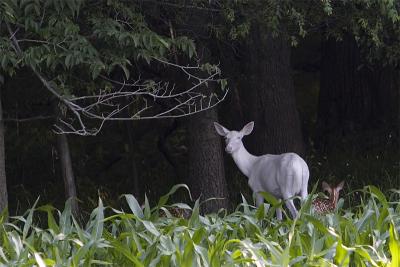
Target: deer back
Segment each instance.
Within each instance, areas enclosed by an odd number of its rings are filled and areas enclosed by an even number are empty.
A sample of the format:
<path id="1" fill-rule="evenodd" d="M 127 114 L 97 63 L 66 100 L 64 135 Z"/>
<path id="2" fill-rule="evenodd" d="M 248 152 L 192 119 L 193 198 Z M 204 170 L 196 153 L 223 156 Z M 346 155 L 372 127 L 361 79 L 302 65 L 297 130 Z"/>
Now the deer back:
<path id="1" fill-rule="evenodd" d="M 303 169 L 307 167 L 304 162 L 297 154 L 291 153 L 286 153 L 278 155 L 266 155 L 259 157 L 257 161 L 254 164 L 249 179 L 249 185 L 255 192 L 260 191 L 265 191 L 269 192 L 277 197 L 282 198 L 284 194 L 291 196 L 297 195 L 300 191 L 303 185 L 307 186 L 307 181 L 303 181 Z"/>

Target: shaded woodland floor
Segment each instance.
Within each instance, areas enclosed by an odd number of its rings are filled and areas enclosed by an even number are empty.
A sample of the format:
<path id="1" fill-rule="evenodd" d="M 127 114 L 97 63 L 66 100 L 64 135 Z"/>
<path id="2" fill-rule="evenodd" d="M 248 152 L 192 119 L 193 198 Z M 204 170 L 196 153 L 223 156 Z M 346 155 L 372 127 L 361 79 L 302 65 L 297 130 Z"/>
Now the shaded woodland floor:
<path id="1" fill-rule="evenodd" d="M 181 179 L 187 169 L 184 127 L 178 127 L 167 139 L 164 145 L 167 149 L 167 154 L 160 150 L 159 138 L 168 127 L 169 121 L 152 121 L 135 123 L 138 133 L 135 138 L 133 153 L 130 153 L 125 123 L 117 123 L 95 137 L 87 138 L 70 136 L 72 159 L 77 184 L 78 194 L 83 210 L 87 212 L 97 205 L 99 195 L 107 205 L 118 205 L 120 195 L 127 193 L 135 194 L 139 200 L 143 201 L 145 193 L 151 202 L 157 201 L 160 195 L 164 194 L 175 184 L 181 183 Z M 310 169 L 310 190 L 317 181 L 335 181 L 346 180 L 344 194 L 352 194 L 353 190 L 359 189 L 366 185 L 374 185 L 384 190 L 400 187 L 400 176 L 398 132 L 388 129 L 374 129 L 349 135 L 344 138 L 340 136 L 335 144 L 324 151 L 314 143 L 319 84 L 319 78 L 316 72 L 302 72 L 294 73 L 297 103 L 301 118 L 304 137 L 307 145 L 306 160 Z M 64 188 L 58 164 L 55 136 L 50 132 L 51 121 L 46 124 L 31 122 L 19 124 L 8 124 L 6 139 L 7 160 L 6 164 L 9 183 L 10 214 L 19 214 L 30 207 L 39 195 L 41 204 L 50 203 L 60 209 L 64 206 Z M 232 207 L 241 201 L 241 193 L 251 200 L 251 193 L 245 177 L 241 174 L 229 156 L 224 154 L 226 175 Z M 139 180 L 140 189 L 136 191 L 133 180 L 134 170 Z M 176 201 L 180 200 L 180 195 L 176 194 Z"/>

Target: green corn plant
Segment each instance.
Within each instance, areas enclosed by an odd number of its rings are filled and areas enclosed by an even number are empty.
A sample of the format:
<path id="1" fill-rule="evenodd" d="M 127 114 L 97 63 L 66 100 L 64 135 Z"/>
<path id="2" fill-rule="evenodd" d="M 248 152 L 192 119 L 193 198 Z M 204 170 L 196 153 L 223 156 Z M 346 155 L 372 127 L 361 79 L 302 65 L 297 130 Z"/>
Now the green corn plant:
<path id="1" fill-rule="evenodd" d="M 253 206 L 242 196 L 242 201 L 233 212 L 229 213 L 225 211 L 214 214 L 203 215 L 199 212 L 201 204 L 197 199 L 192 206 L 183 203 L 169 204 L 170 196 L 180 189 L 190 190 L 184 185 L 176 185 L 151 208 L 146 196 L 144 205 L 140 205 L 133 195 L 123 195 L 122 199 L 126 204 L 127 210 L 105 207 L 100 198 L 97 206 L 91 213 L 86 223 L 82 225 L 72 216 L 70 200 L 66 202 L 64 210 L 60 211 L 49 205 L 38 206 L 38 199 L 31 209 L 21 216 L 10 217 L 8 222 L 0 218 L 0 266 L 191 266 L 366 266 L 400 266 L 400 243 L 399 239 L 400 219 L 398 193 L 395 189 L 387 196 L 373 185 L 360 190 L 362 197 L 359 205 L 345 208 L 339 205 L 339 210 L 321 217 L 313 213 L 311 205 L 313 191 L 303 204 L 298 217 L 293 220 L 288 218 L 278 222 L 274 212 L 281 204 L 273 199 L 270 195 L 265 194 L 267 203 L 257 208 Z M 171 213 L 167 214 L 171 207 L 180 208 L 190 211 L 190 216 L 175 216 Z M 160 210 L 165 211 L 165 216 L 160 216 Z"/>

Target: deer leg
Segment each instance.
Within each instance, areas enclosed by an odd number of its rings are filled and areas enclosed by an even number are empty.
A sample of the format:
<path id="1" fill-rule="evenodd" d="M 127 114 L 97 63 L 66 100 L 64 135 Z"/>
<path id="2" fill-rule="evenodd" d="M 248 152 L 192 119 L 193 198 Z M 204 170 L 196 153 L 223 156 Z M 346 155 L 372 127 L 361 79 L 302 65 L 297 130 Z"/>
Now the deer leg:
<path id="1" fill-rule="evenodd" d="M 282 219 L 282 212 L 281 208 L 277 208 L 276 211 L 276 215 L 278 220 L 281 221 Z"/>
<path id="2" fill-rule="evenodd" d="M 298 213 L 295 207 L 292 199 L 287 199 L 289 200 L 285 200 L 286 207 L 288 208 L 291 214 L 293 219 L 296 218 Z"/>
<path id="3" fill-rule="evenodd" d="M 300 196 L 302 201 L 304 201 L 307 197 L 308 195 L 307 188 L 303 189 L 301 189 Z"/>
<path id="4" fill-rule="evenodd" d="M 263 196 L 257 193 L 256 196 L 256 205 L 257 207 L 261 206 L 264 202 L 264 200 Z"/>
<path id="5" fill-rule="evenodd" d="M 291 186 L 295 183 L 296 179 L 299 176 L 293 175 L 287 175 L 280 185 L 281 188 L 282 198 L 285 202 L 285 204 L 291 214 L 291 216 L 294 220 L 297 216 L 297 212 L 298 213 L 293 201 L 294 192 L 291 192 Z M 301 189 L 305 187 L 300 188 Z"/>

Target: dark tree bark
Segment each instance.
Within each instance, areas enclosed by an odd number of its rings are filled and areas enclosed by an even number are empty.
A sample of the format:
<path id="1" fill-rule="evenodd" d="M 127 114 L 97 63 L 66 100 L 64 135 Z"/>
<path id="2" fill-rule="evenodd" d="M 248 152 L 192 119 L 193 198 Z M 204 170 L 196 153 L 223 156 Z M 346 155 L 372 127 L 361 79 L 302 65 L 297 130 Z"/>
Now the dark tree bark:
<path id="1" fill-rule="evenodd" d="M 356 133 L 365 131 L 372 128 L 378 128 L 384 125 L 395 121 L 398 113 L 399 73 L 392 67 L 372 66 L 365 62 L 362 57 L 359 49 L 353 37 L 349 35 L 345 35 L 343 41 L 337 41 L 333 39 L 325 40 L 322 45 L 321 83 L 319 101 L 316 139 L 319 140 L 318 145 L 320 149 L 326 149 L 333 145 L 337 144 L 341 139 Z"/>
<path id="2" fill-rule="evenodd" d="M 243 56 L 243 65 L 244 67 L 241 87 L 239 91 L 242 101 L 243 113 L 247 121 L 255 121 L 255 126 L 253 134 L 247 139 L 251 139 L 250 146 L 251 153 L 259 154 L 275 154 L 287 152 L 294 152 L 304 155 L 304 146 L 299 115 L 296 105 L 293 82 L 291 75 L 290 56 L 290 48 L 287 39 L 282 35 L 277 37 L 273 37 L 262 28 L 254 24 L 246 44 Z"/>
<path id="3" fill-rule="evenodd" d="M 67 199 L 71 199 L 71 207 L 73 215 L 78 219 L 80 218 L 79 214 L 79 209 L 75 179 L 73 171 L 72 163 L 69 145 L 67 136 L 64 134 L 56 134 L 57 143 L 57 147 L 58 153 L 60 160 L 60 168 L 64 183 L 65 195 Z M 53 103 L 55 112 L 57 118 L 61 118 L 62 114 L 57 104 L 58 102 Z"/>
<path id="4" fill-rule="evenodd" d="M 73 172 L 72 164 L 67 136 L 64 134 L 58 134 L 57 137 L 58 152 L 60 157 L 60 165 L 64 183 L 66 197 L 72 199 L 72 212 L 78 219 L 79 215 L 79 208 L 77 199 L 77 195 L 74 175 Z"/>
<path id="5" fill-rule="evenodd" d="M 238 54 L 237 50 L 242 50 L 239 48 L 239 44 L 232 44 L 218 43 L 219 47 L 218 50 L 219 54 L 218 57 L 221 61 L 221 68 L 224 76 L 228 82 L 228 87 L 230 91 L 223 102 L 218 106 L 219 112 L 219 117 L 224 126 L 225 126 L 229 129 L 239 129 L 244 126 L 245 120 L 242 98 L 240 92 L 242 89 L 240 85 L 243 78 L 241 75 L 243 70 L 239 67 L 240 63 Z M 243 90 L 247 90 L 244 87 Z M 233 117 L 232 114 L 236 114 Z"/>
<path id="6" fill-rule="evenodd" d="M 207 213 L 216 212 L 221 208 L 230 209 L 227 183 L 225 179 L 224 161 L 221 142 L 221 138 L 215 131 L 213 124 L 214 121 L 218 121 L 217 109 L 215 108 L 196 114 L 187 118 L 188 154 L 188 174 L 184 177 L 183 182 L 189 186 L 193 198 L 203 201 L 210 198 L 221 198 L 214 200 L 208 201 L 201 206 L 201 213 Z M 213 53 L 215 50 L 210 41 L 211 36 L 207 26 L 213 15 L 207 12 L 198 12 L 195 10 L 191 10 L 186 13 L 186 22 L 180 25 L 187 31 L 188 28 L 196 42 L 197 55 L 202 63 L 213 62 Z M 216 92 L 216 85 L 212 83 L 201 88 L 203 94 L 207 95 Z M 184 65 L 185 58 L 179 63 Z M 186 82 L 180 77 L 181 82 Z"/>
<path id="7" fill-rule="evenodd" d="M 206 202 L 201 208 L 203 213 L 208 213 L 215 212 L 222 208 L 229 209 L 229 200 L 227 184 L 225 178 L 224 162 L 221 142 L 221 138 L 215 131 L 213 124 L 214 121 L 218 121 L 217 109 L 215 108 L 197 114 L 188 118 L 188 147 L 189 151 L 188 160 L 189 164 L 188 168 L 189 172 L 185 181 L 188 185 L 194 198 L 199 198 L 203 201 L 210 198 L 222 198 Z M 198 43 L 197 45 L 202 57 L 205 61 L 209 62 L 211 58 L 211 54 L 204 44 Z M 215 91 L 214 85 L 209 85 L 202 88 L 203 94 L 208 95 Z"/>
<path id="8" fill-rule="evenodd" d="M 218 120 L 216 108 L 191 117 L 188 124 L 189 170 L 189 174 L 185 182 L 188 184 L 194 198 L 201 197 L 201 201 L 210 198 L 224 198 L 221 200 L 213 200 L 205 203 L 202 207 L 202 212 L 207 213 L 214 212 L 221 208 L 229 208 L 229 203 L 227 186 L 225 176 L 223 156 L 221 148 L 221 139 L 216 133 L 214 129 L 213 122 Z"/>
<path id="9" fill-rule="evenodd" d="M 1 212 L 6 208 L 8 207 L 8 203 L 7 184 L 6 176 L 5 163 L 5 144 L 4 140 L 5 136 L 5 131 L 3 117 L 2 101 L 1 96 L 1 80 L 0 83 L 0 212 Z"/>

